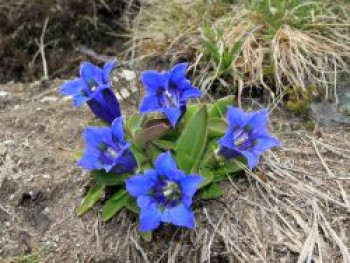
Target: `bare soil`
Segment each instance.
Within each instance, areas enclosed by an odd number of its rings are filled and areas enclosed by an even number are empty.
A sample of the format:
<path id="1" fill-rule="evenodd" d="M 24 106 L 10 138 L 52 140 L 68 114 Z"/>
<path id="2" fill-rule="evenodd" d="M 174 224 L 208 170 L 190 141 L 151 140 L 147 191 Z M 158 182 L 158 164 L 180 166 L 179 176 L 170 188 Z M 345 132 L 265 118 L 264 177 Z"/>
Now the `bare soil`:
<path id="1" fill-rule="evenodd" d="M 16 84 L 10 83 L 0 87 L 0 262 L 19 262 L 13 258 L 39 252 L 40 262 L 298 262 L 350 262 L 349 248 L 350 244 L 350 128 L 346 126 L 321 126 L 276 109 L 272 112 L 271 129 L 283 143 L 283 147 L 265 154 L 257 171 L 227 181 L 223 184 L 224 194 L 219 200 L 194 203 L 198 225 L 193 232 L 165 225 L 154 233 L 153 241 L 149 243 L 141 238 L 137 230 L 137 217 L 127 212 L 122 212 L 109 222 L 103 223 L 100 217 L 101 203 L 81 218 L 76 216 L 76 208 L 91 184 L 86 173 L 75 165 L 76 150 L 83 146 L 81 135 L 83 128 L 91 122 L 92 116 L 86 107 L 81 110 L 72 109 L 69 101 L 58 96 L 56 91 L 62 81 L 57 80 L 50 83 Z M 131 114 L 132 108 L 124 103 L 123 110 L 125 115 Z"/>

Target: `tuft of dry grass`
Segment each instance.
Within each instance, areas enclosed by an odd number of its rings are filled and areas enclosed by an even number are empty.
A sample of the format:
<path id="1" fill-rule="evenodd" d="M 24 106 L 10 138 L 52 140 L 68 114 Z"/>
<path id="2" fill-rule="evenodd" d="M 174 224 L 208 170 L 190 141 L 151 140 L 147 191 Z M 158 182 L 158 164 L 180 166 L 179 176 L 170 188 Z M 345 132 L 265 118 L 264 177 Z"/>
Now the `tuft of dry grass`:
<path id="1" fill-rule="evenodd" d="M 153 55 L 166 54 L 172 61 L 183 60 L 192 61 L 197 83 L 204 91 L 212 88 L 214 83 L 227 93 L 236 92 L 241 93 L 244 88 L 255 87 L 262 87 L 268 90 L 272 98 L 285 92 L 287 88 L 293 88 L 305 90 L 310 86 L 320 87 L 326 98 L 332 98 L 333 88 L 336 84 L 338 75 L 350 73 L 349 63 L 350 49 L 350 21 L 347 15 L 348 5 L 341 1 L 335 3 L 328 1 L 320 1 L 316 2 L 296 0 L 289 1 L 273 0 L 266 0 L 236 1 L 232 4 L 225 1 L 203 1 L 199 0 L 188 3 L 184 1 L 173 1 L 166 3 L 155 0 L 150 4 L 145 4 L 138 19 L 138 23 L 134 31 L 134 39 L 141 57 Z"/>

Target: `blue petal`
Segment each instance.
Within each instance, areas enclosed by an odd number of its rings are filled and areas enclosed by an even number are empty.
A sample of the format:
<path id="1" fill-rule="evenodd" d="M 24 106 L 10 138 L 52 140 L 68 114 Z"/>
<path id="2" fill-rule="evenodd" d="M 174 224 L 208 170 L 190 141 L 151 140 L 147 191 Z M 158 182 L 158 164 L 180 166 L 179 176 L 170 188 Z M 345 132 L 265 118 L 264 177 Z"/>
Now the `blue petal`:
<path id="1" fill-rule="evenodd" d="M 78 94 L 80 95 L 75 95 L 73 98 L 73 106 L 75 107 L 79 107 L 86 102 L 90 100 L 89 98 L 83 95 Z"/>
<path id="2" fill-rule="evenodd" d="M 153 201 L 151 197 L 147 196 L 139 196 L 137 199 L 137 203 L 141 210 L 142 209 L 148 207 L 152 202 Z"/>
<path id="3" fill-rule="evenodd" d="M 180 182 L 182 195 L 182 200 L 185 206 L 190 207 L 192 203 L 192 198 L 202 181 L 203 180 L 201 176 L 195 175 L 190 175 L 192 176 L 187 176 L 183 178 Z"/>
<path id="4" fill-rule="evenodd" d="M 202 96 L 202 92 L 198 89 L 193 87 L 191 87 L 185 90 L 184 91 L 182 95 L 181 99 L 186 101 L 187 100 L 193 98 L 198 98 Z"/>
<path id="5" fill-rule="evenodd" d="M 94 148 L 99 148 L 103 142 L 106 142 L 110 136 L 111 132 L 109 128 L 105 127 L 99 128 L 93 127 L 89 127 L 85 129 L 83 134 L 84 138 L 85 141 L 88 146 Z"/>
<path id="6" fill-rule="evenodd" d="M 175 128 L 178 121 L 182 114 L 182 111 L 178 108 L 173 108 L 167 107 L 169 108 L 164 108 L 164 112 L 168 119 L 172 127 Z"/>
<path id="7" fill-rule="evenodd" d="M 172 68 L 172 69 L 170 73 L 170 81 L 179 87 L 186 78 L 186 72 L 188 64 L 189 63 L 180 63 L 176 65 Z"/>
<path id="8" fill-rule="evenodd" d="M 194 226 L 194 217 L 193 212 L 182 204 L 179 204 L 179 205 L 173 208 L 166 209 L 162 215 L 161 220 L 166 223 L 171 223 L 175 225 L 180 226 L 186 227 L 192 229 Z"/>
<path id="9" fill-rule="evenodd" d="M 263 110 L 262 110 L 252 113 L 251 119 L 249 120 L 248 125 L 250 125 L 253 129 L 254 130 L 259 132 L 260 133 L 267 133 L 267 128 L 266 128 L 268 120 L 268 111 L 269 110 L 265 109 Z"/>
<path id="10" fill-rule="evenodd" d="M 258 153 L 262 153 L 267 150 L 271 148 L 280 146 L 281 144 L 279 140 L 271 136 L 263 136 L 265 137 L 260 137 L 256 138 L 256 143 L 257 143 L 254 147 L 254 151 L 257 151 Z"/>
<path id="11" fill-rule="evenodd" d="M 151 112 L 158 111 L 162 108 L 161 107 L 159 104 L 158 97 L 155 95 L 149 95 L 145 96 L 140 107 L 140 112 L 146 113 L 144 112 Z"/>
<path id="12" fill-rule="evenodd" d="M 132 178 L 126 180 L 126 188 L 130 195 L 135 196 L 148 195 L 151 189 L 156 183 L 157 178 L 157 174 L 155 170 L 148 170 L 143 174 L 145 175 L 139 175 L 141 174 L 131 177 Z"/>
<path id="13" fill-rule="evenodd" d="M 83 156 L 77 163 L 80 166 L 87 170 L 92 170 L 96 169 L 96 165 L 98 162 L 98 155 L 95 154 L 91 152 L 88 152 L 86 151 Z"/>
<path id="14" fill-rule="evenodd" d="M 123 150 L 119 153 L 118 157 L 114 160 L 113 165 L 113 167 L 109 170 L 111 171 L 118 174 L 127 173 L 133 173 L 135 169 L 137 166 L 137 162 L 133 154 L 130 150 L 129 148 L 131 143 L 127 143 Z"/>
<path id="15" fill-rule="evenodd" d="M 233 132 L 231 127 L 228 127 L 226 132 L 223 137 L 220 138 L 219 143 L 222 146 L 229 148 L 233 148 L 234 146 Z"/>
<path id="16" fill-rule="evenodd" d="M 156 158 L 155 163 L 155 167 L 157 171 L 160 176 L 167 176 L 167 177 L 171 176 L 172 172 L 175 170 L 177 170 L 176 162 L 175 161 L 172 157 L 170 152 L 168 151 L 166 152 L 161 154 Z"/>
<path id="17" fill-rule="evenodd" d="M 103 79 L 104 83 L 109 83 L 110 74 L 113 69 L 114 68 L 115 68 L 117 64 L 117 60 L 116 59 L 106 62 L 103 68 Z"/>
<path id="18" fill-rule="evenodd" d="M 147 207 L 148 208 L 141 209 L 140 214 L 140 231 L 143 232 L 147 232 L 151 231 L 155 229 L 160 225 L 161 219 L 161 214 L 159 210 L 157 208 L 156 204 L 153 204 Z"/>
<path id="19" fill-rule="evenodd" d="M 141 76 L 141 80 L 146 89 L 146 90 L 148 94 L 152 94 L 157 93 L 158 89 L 161 88 L 165 88 L 166 84 L 166 79 L 163 74 L 153 70 L 146 70 L 145 72 L 144 70 Z"/>
<path id="20" fill-rule="evenodd" d="M 253 152 L 249 151 L 243 151 L 241 152 L 244 157 L 246 157 L 249 169 L 251 169 L 251 170 L 258 165 L 259 161 L 259 156 L 254 154 Z"/>
<path id="21" fill-rule="evenodd" d="M 242 127 L 250 120 L 251 116 L 251 114 L 244 111 L 242 109 L 231 106 L 228 106 L 227 109 L 227 116 L 229 123 L 230 126 L 233 127 L 237 127 L 235 126 Z"/>
<path id="22" fill-rule="evenodd" d="M 112 123 L 112 135 L 118 142 L 122 142 L 124 137 L 123 122 L 123 118 L 121 117 L 117 117 Z"/>
<path id="23" fill-rule="evenodd" d="M 80 74 L 83 79 L 88 83 L 92 80 L 94 80 L 98 85 L 102 85 L 104 84 L 103 79 L 103 70 L 89 62 L 83 62 L 81 65 Z"/>
<path id="24" fill-rule="evenodd" d="M 82 93 L 83 89 L 83 81 L 82 83 L 81 79 L 73 79 L 75 80 L 68 81 L 63 84 L 60 89 L 60 92 L 65 95 L 72 96 L 78 95 Z"/>

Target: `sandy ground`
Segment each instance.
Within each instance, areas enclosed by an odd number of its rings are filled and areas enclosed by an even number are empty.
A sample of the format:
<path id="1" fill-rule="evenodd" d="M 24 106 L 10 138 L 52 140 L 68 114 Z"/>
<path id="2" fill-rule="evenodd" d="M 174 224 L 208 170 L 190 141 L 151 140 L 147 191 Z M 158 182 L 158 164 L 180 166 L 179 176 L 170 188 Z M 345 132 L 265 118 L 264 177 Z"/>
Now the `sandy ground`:
<path id="1" fill-rule="evenodd" d="M 58 96 L 56 90 L 61 82 L 54 81 L 49 84 L 9 84 L 0 86 L 0 262 L 27 262 L 13 259 L 28 254 L 37 253 L 40 262 L 298 262 L 350 262 L 349 248 L 350 244 L 350 128 L 345 126 L 324 126 L 305 121 L 277 109 L 272 112 L 271 124 L 275 135 L 283 141 L 283 147 L 266 154 L 256 172 L 229 180 L 223 184 L 224 194 L 219 200 L 195 203 L 197 227 L 193 232 L 168 226 L 163 226 L 155 232 L 152 243 L 145 242 L 138 234 L 135 216 L 127 212 L 122 212 L 109 222 L 103 223 L 100 218 L 101 203 L 81 218 L 76 217 L 76 208 L 90 186 L 90 181 L 86 173 L 75 165 L 74 155 L 77 149 L 82 146 L 81 131 L 93 119 L 88 109 L 76 110 L 71 107 L 69 101 Z M 130 114 L 130 107 L 125 104 L 123 108 L 125 115 Z"/>

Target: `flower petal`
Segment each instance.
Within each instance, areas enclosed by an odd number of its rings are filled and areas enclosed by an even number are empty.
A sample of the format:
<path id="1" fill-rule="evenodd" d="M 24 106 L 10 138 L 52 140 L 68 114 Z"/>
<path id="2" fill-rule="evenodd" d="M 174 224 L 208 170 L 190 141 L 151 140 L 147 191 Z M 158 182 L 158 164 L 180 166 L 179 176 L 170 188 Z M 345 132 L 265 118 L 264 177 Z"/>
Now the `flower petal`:
<path id="1" fill-rule="evenodd" d="M 157 93 L 158 89 L 161 88 L 165 88 L 166 85 L 165 84 L 166 79 L 163 74 L 158 72 L 154 70 L 145 70 L 141 75 L 141 80 L 146 89 L 146 90 L 148 94 L 152 94 Z"/>
<path id="2" fill-rule="evenodd" d="M 114 59 L 113 60 L 106 62 L 103 68 L 103 79 L 104 83 L 109 83 L 110 75 L 111 71 L 117 66 L 117 61 L 118 60 Z"/>
<path id="3" fill-rule="evenodd" d="M 256 151 L 261 154 L 262 153 L 267 150 L 271 148 L 280 146 L 281 144 L 279 140 L 271 136 L 266 136 L 262 137 L 258 137 L 256 140 L 256 144 L 257 143 L 254 147 L 254 151 Z"/>
<path id="4" fill-rule="evenodd" d="M 188 64 L 189 63 L 180 63 L 176 65 L 172 68 L 172 69 L 170 73 L 170 82 L 174 84 L 178 87 L 179 87 L 183 84 L 182 83 L 186 78 L 186 72 Z"/>
<path id="5" fill-rule="evenodd" d="M 175 224 L 174 225 L 186 227 L 192 229 L 194 226 L 194 216 L 193 212 L 182 204 L 180 204 L 177 206 L 172 208 L 166 209 L 163 213 L 161 218 L 162 222 Z"/>
<path id="6" fill-rule="evenodd" d="M 137 199 L 137 203 L 140 208 L 141 209 L 145 208 L 151 204 L 152 202 L 152 198 L 148 196 L 139 196 Z"/>
<path id="7" fill-rule="evenodd" d="M 140 174 L 132 177 L 126 180 L 126 188 L 130 195 L 135 196 L 148 195 L 151 189 L 156 183 L 157 178 L 157 174 L 155 170 L 148 170 L 142 175 Z"/>
<path id="8" fill-rule="evenodd" d="M 96 165 L 98 162 L 98 155 L 88 151 L 85 151 L 85 152 L 82 158 L 77 162 L 78 166 L 80 166 L 85 169 L 90 171 L 96 169 Z"/>
<path id="9" fill-rule="evenodd" d="M 73 98 L 73 106 L 77 108 L 84 104 L 86 102 L 90 100 L 89 98 L 83 95 L 75 95 Z"/>
<path id="10" fill-rule="evenodd" d="M 108 139 L 110 133 L 110 129 L 107 127 L 98 128 L 94 127 L 88 127 L 84 130 L 83 137 L 84 135 L 84 139 L 88 147 L 94 148 L 98 148 L 99 149 L 102 143 L 109 140 Z"/>
<path id="11" fill-rule="evenodd" d="M 152 94 L 144 97 L 141 105 L 139 110 L 143 113 L 148 112 L 160 111 L 161 110 L 161 106 L 159 105 L 159 101 L 157 96 L 153 94 Z"/>
<path id="12" fill-rule="evenodd" d="M 201 176 L 195 175 L 190 175 L 185 177 L 180 181 L 182 196 L 182 200 L 185 206 L 190 207 L 192 203 L 192 198 L 202 181 L 203 180 Z"/>
<path id="13" fill-rule="evenodd" d="M 231 127 L 228 127 L 226 132 L 223 137 L 222 136 L 219 140 L 219 143 L 220 145 L 228 148 L 232 148 L 234 147 L 234 143 L 233 132 Z"/>
<path id="14" fill-rule="evenodd" d="M 259 155 L 257 155 L 250 151 L 243 151 L 241 152 L 243 156 L 247 159 L 248 166 L 251 170 L 258 165 L 259 161 Z"/>
<path id="15" fill-rule="evenodd" d="M 82 78 L 83 79 L 88 83 L 92 80 L 94 80 L 97 84 L 98 85 L 102 85 L 104 84 L 103 79 L 103 70 L 89 62 L 83 62 L 81 65 L 80 74 Z"/>
<path id="16" fill-rule="evenodd" d="M 168 151 L 166 152 L 161 154 L 156 158 L 155 162 L 155 166 L 156 170 L 160 176 L 164 176 L 171 177 L 173 170 L 177 170 L 176 162 L 175 161 L 172 157 L 170 152 Z"/>
<path id="17" fill-rule="evenodd" d="M 67 81 L 61 86 L 60 91 L 62 94 L 70 96 L 74 96 L 82 93 L 83 87 L 83 83 L 80 78 L 79 80 L 78 78 L 70 81 Z"/>
<path id="18" fill-rule="evenodd" d="M 175 128 L 177 123 L 180 118 L 182 114 L 182 112 L 179 108 L 175 108 L 169 107 L 168 108 L 164 108 L 164 112 L 168 119 L 172 127 Z"/>
<path id="19" fill-rule="evenodd" d="M 268 115 L 268 110 L 266 109 L 265 109 L 252 113 L 251 119 L 249 120 L 248 125 L 250 125 L 253 129 L 255 131 L 259 132 L 260 134 L 263 133 L 267 133 L 267 129 Z"/>
<path id="20" fill-rule="evenodd" d="M 202 96 L 202 93 L 198 88 L 190 87 L 186 89 L 185 89 L 182 95 L 181 99 L 185 101 L 192 98 L 198 98 Z"/>
<path id="21" fill-rule="evenodd" d="M 160 225 L 161 219 L 161 214 L 159 210 L 157 208 L 156 204 L 151 204 L 153 205 L 149 205 L 147 208 L 141 209 L 140 214 L 140 231 L 143 232 L 147 232 L 151 231 L 155 229 Z"/>
<path id="22" fill-rule="evenodd" d="M 122 142 L 124 138 L 123 122 L 123 118 L 121 117 L 119 117 L 113 120 L 111 128 L 112 130 L 112 137 L 118 141 L 116 142 Z"/>
<path id="23" fill-rule="evenodd" d="M 246 112 L 239 108 L 231 106 L 228 106 L 227 109 L 227 118 L 229 122 L 229 126 L 234 127 L 239 126 L 237 127 L 242 127 L 250 120 L 251 116 L 251 114 Z"/>

